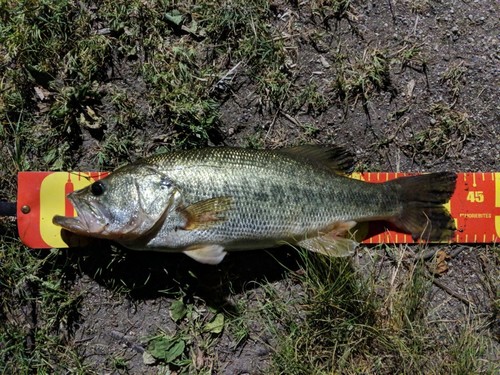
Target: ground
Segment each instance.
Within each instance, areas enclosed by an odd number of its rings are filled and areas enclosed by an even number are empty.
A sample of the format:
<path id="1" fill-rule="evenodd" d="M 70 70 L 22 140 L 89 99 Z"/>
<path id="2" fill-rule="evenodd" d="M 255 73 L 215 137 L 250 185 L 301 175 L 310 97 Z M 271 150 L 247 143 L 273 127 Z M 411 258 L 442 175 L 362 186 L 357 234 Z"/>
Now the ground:
<path id="1" fill-rule="evenodd" d="M 15 173 L 20 170 L 108 170 L 146 155 L 173 149 L 223 145 L 260 148 L 275 148 L 300 144 L 339 144 L 357 155 L 357 171 L 499 171 L 500 154 L 499 47 L 498 21 L 500 6 L 497 1 L 466 1 L 410 0 L 367 2 L 349 0 L 189 2 L 183 4 L 149 1 L 39 1 L 20 4 L 0 3 L 0 74 L 0 158 L 0 200 L 16 200 Z M 181 254 L 137 253 L 102 241 L 82 249 L 27 250 L 16 237 L 15 221 L 1 217 L 0 288 L 0 371 L 8 373 L 148 373 L 247 374 L 406 373 L 497 373 L 500 352 L 499 245 L 360 246 L 352 259 L 326 259 L 288 247 L 231 254 L 218 266 L 201 265 Z M 442 250 L 447 254 L 446 267 L 438 272 L 432 267 Z"/>

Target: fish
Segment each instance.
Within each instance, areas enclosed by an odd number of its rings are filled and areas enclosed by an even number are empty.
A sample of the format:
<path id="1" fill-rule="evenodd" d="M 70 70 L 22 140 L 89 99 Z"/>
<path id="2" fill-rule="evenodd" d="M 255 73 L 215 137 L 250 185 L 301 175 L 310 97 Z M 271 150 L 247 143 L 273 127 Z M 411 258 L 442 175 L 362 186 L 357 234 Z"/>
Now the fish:
<path id="1" fill-rule="evenodd" d="M 288 244 L 331 256 L 350 256 L 358 244 L 351 230 L 359 223 L 383 220 L 412 235 L 414 240 L 443 241 L 451 238 L 456 228 L 454 221 L 445 207 L 455 189 L 456 174 L 452 172 L 439 172 L 399 178 L 383 183 L 371 183 L 347 177 L 355 164 L 354 156 L 342 146 L 305 145 L 273 150 L 265 150 L 225 147 L 212 147 L 171 152 L 150 156 L 119 168 L 104 178 L 68 195 L 77 213 L 75 217 L 55 215 L 52 222 L 75 234 L 112 240 L 129 249 L 171 252 L 182 252 L 200 263 L 219 264 L 230 251 L 270 248 Z"/>

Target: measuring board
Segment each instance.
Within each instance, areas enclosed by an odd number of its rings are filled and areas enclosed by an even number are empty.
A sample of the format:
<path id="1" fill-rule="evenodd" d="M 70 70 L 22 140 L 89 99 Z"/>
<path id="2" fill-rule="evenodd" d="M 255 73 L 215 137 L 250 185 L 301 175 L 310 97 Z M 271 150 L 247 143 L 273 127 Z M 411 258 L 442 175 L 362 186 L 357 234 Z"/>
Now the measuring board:
<path id="1" fill-rule="evenodd" d="M 71 192 L 82 188 L 107 175 L 107 172 L 19 172 L 18 178 L 17 220 L 19 236 L 24 244 L 31 248 L 64 248 L 69 246 L 61 235 L 61 228 L 52 223 L 53 215 L 76 216 L 76 212 L 66 195 Z M 500 172 L 477 173 L 458 173 L 456 190 L 446 206 L 455 220 L 457 230 L 450 242 L 461 243 L 500 243 Z M 411 235 L 399 232 L 384 221 L 363 223 L 356 228 L 356 238 L 364 243 L 370 244 L 387 243 L 414 243 Z M 351 177 L 373 183 L 382 183 L 398 177 L 414 175 L 407 173 L 365 172 L 352 174 Z"/>

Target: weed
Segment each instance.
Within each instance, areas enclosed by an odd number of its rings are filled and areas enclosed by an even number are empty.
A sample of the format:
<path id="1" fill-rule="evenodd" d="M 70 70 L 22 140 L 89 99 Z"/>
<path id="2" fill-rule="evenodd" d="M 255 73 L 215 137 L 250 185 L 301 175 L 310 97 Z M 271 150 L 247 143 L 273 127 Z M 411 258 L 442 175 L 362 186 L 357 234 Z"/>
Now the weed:
<path id="1" fill-rule="evenodd" d="M 10 155 L 15 167 L 15 170 L 20 171 L 27 169 L 29 165 L 25 157 L 25 153 L 23 149 L 24 145 L 23 139 L 26 135 L 22 133 L 22 126 L 23 118 L 22 113 L 15 124 L 13 124 L 7 115 L 8 128 L 2 130 L 2 136 L 6 139 L 11 138 L 13 142 L 12 143 L 12 147 Z"/>
<path id="2" fill-rule="evenodd" d="M 308 136 L 309 137 L 313 137 L 319 134 L 320 133 L 319 129 L 316 125 L 308 123 L 306 123 L 301 125 L 303 132 L 303 134 L 307 141 Z"/>
<path id="3" fill-rule="evenodd" d="M 406 0 L 405 3 L 409 5 L 413 13 L 414 12 L 420 14 L 422 14 L 429 11 L 432 7 L 432 1 L 428 0 Z"/>
<path id="4" fill-rule="evenodd" d="M 436 102 L 431 105 L 429 112 L 431 126 L 415 133 L 413 139 L 413 146 L 420 156 L 430 156 L 443 158 L 452 156 L 458 154 L 467 140 L 473 135 L 473 125 L 467 113 L 456 110 L 441 102 Z"/>
<path id="5" fill-rule="evenodd" d="M 333 89 L 337 97 L 345 104 L 346 111 L 349 103 L 354 103 L 354 106 L 360 99 L 364 107 L 374 92 L 384 91 L 388 91 L 394 94 L 395 92 L 391 84 L 390 73 L 389 69 L 390 65 L 390 59 L 385 50 L 377 49 L 366 49 L 361 58 L 357 58 L 355 62 L 350 62 L 346 55 L 339 54 L 337 57 L 336 70 L 337 68 L 337 77 L 333 85 Z"/>
<path id="6" fill-rule="evenodd" d="M 155 151 L 215 144 L 213 132 L 218 128 L 220 100 L 214 91 L 221 80 L 226 91 L 231 93 L 235 66 L 259 97 L 260 110 L 278 115 L 301 112 L 316 116 L 338 101 L 347 108 L 361 101 L 364 106 L 380 91 L 393 93 L 390 77 L 395 66 L 427 73 L 428 58 L 422 45 L 406 39 L 396 52 L 383 46 L 366 48 L 362 54 L 331 52 L 332 29 L 347 22 L 351 31 L 356 33 L 356 9 L 351 0 L 319 0 L 274 4 L 261 0 L 175 2 L 165 1 L 93 1 L 42 0 L 18 2 L 0 1 L 0 157 L 2 161 L 0 195 L 14 201 L 16 193 L 15 173 L 21 170 L 62 170 L 84 165 L 106 169 Z M 490 370 L 483 359 L 493 347 L 482 335 L 484 327 L 467 321 L 458 334 L 449 331 L 445 347 L 430 333 L 426 304 L 431 285 L 421 264 L 404 269 L 402 256 L 385 274 L 356 267 L 349 261 L 304 254 L 305 268 L 284 283 L 300 282 L 306 290 L 286 297 L 269 282 L 260 286 L 265 294 L 257 311 L 245 305 L 246 299 L 238 303 L 235 316 L 205 307 L 205 301 L 183 298 L 172 304 L 170 314 L 176 325 L 175 332 L 160 331 L 146 339 L 147 351 L 160 370 L 193 373 L 209 373 L 216 358 L 215 343 L 226 331 L 233 339 L 235 347 L 243 348 L 254 324 L 268 324 L 276 347 L 270 372 L 294 374 L 341 373 L 471 373 Z M 86 266 L 90 276 L 123 298 L 153 284 L 165 286 L 164 294 L 172 293 L 163 269 L 144 266 L 129 268 L 140 256 L 103 246 L 103 253 L 78 257 L 61 251 L 44 254 L 27 251 L 14 237 L 14 222 L 2 219 L 0 249 L 0 373 L 91 373 L 99 362 L 83 357 L 72 336 L 79 325 L 82 296 L 72 285 L 80 266 Z M 432 126 L 413 131 L 406 151 L 430 160 L 455 154 L 472 135 L 472 124 L 468 114 L 438 101 L 426 111 Z M 298 80 L 301 65 L 290 57 L 304 35 L 319 53 L 327 53 L 336 81 L 330 86 L 312 82 L 302 87 Z M 443 72 L 441 79 L 455 100 L 463 86 L 466 70 L 460 63 Z M 259 127 L 241 142 L 250 147 L 263 148 L 266 133 Z M 115 354 L 106 358 L 113 372 L 128 372 L 127 359 Z M 428 12 L 432 1 L 404 1 L 417 13 Z M 309 122 L 297 123 L 305 137 L 316 136 L 319 128 Z M 301 30 L 299 19 L 305 15 L 321 28 Z M 491 287 L 494 314 L 500 310 L 498 291 Z M 393 114 L 396 121 L 410 109 Z M 397 254 L 398 249 L 383 249 Z"/>
<path id="7" fill-rule="evenodd" d="M 271 30 L 267 21 L 273 16 L 267 1 L 259 0 L 250 2 L 241 0 L 237 0 L 229 3 L 223 2 L 222 6 L 213 6 L 206 2 L 202 2 L 193 8 L 193 13 L 201 27 L 203 27 L 215 46 L 213 52 L 215 56 L 231 51 L 235 59 L 245 62 L 251 70 L 250 74 L 257 74 L 265 68 L 282 66 L 284 56 L 282 43 L 272 35 Z"/>
<path id="8" fill-rule="evenodd" d="M 0 317 L 5 323 L 0 326 L 0 372 L 5 373 L 25 373 L 35 370 L 40 373 L 48 372 L 71 371 L 83 373 L 85 368 L 71 341 L 71 334 L 80 318 L 78 312 L 81 299 L 81 295 L 67 288 L 67 278 L 71 273 L 69 269 L 53 268 L 59 258 L 54 251 L 46 257 L 39 258 L 19 249 L 13 241 L 2 241 L 0 248 L 2 267 L 0 267 L 0 284 L 1 288 Z M 63 333 L 68 331 L 70 338 Z"/>
<path id="9" fill-rule="evenodd" d="M 290 107 L 293 113 L 302 110 L 306 113 L 314 116 L 318 115 L 323 112 L 328 108 L 329 104 L 329 100 L 325 94 L 321 92 L 316 84 L 311 83 L 298 93 L 298 95 L 294 95 L 290 101 Z"/>
<path id="10" fill-rule="evenodd" d="M 208 310 L 201 306 L 195 303 L 191 304 L 185 304 L 182 299 L 173 302 L 170 309 L 170 315 L 177 324 L 177 329 L 175 333 L 160 332 L 159 334 L 146 339 L 147 345 L 147 350 L 144 358 L 153 363 L 157 361 L 182 374 L 203 373 L 209 369 L 213 360 L 210 358 L 213 344 L 216 337 L 221 334 L 225 326 L 225 319 L 223 314 Z"/>
<path id="11" fill-rule="evenodd" d="M 227 327 L 231 336 L 232 336 L 234 344 L 233 343 L 234 348 L 238 348 L 248 339 L 250 334 L 249 322 L 249 318 L 242 310 L 239 315 L 235 316 L 229 316 Z"/>
<path id="12" fill-rule="evenodd" d="M 456 374 L 473 373 L 482 368 L 483 366 L 480 359 L 484 356 L 487 345 L 488 339 L 485 335 L 480 335 L 476 332 L 481 330 L 480 328 L 471 326 L 470 323 L 466 323 L 460 330 L 458 336 L 450 349 L 450 363 L 445 367 L 449 367 L 450 372 Z"/>
<path id="13" fill-rule="evenodd" d="M 397 62 L 401 66 L 401 70 L 406 70 L 404 69 L 409 68 L 418 72 L 426 74 L 427 72 L 427 57 L 422 48 L 422 45 L 408 41 L 404 41 L 402 47 L 391 55 L 391 59 L 393 63 Z"/>
<path id="14" fill-rule="evenodd" d="M 210 90 L 209 79 L 214 74 L 210 71 L 199 71 L 195 74 L 196 67 L 196 55 L 193 49 L 180 45 L 173 49 L 162 52 L 157 52 L 151 62 L 146 62 L 143 67 L 143 73 L 147 84 L 151 87 L 150 96 L 150 101 L 154 103 L 153 110 L 168 118 L 174 124 L 174 130 L 178 127 L 180 143 L 193 145 L 208 140 L 208 130 L 215 126 L 218 116 L 216 102 L 207 96 Z"/>
<path id="15" fill-rule="evenodd" d="M 256 132 L 252 134 L 246 139 L 246 147 L 251 148 L 259 149 L 263 147 L 264 143 L 264 139 L 261 133 L 260 132 Z"/>
<path id="16" fill-rule="evenodd" d="M 442 75 L 440 82 L 446 84 L 450 89 L 453 99 L 456 100 L 460 92 L 460 90 L 464 83 L 464 74 L 466 73 L 466 69 L 463 65 L 463 62 L 461 62 L 448 68 Z"/>
<path id="17" fill-rule="evenodd" d="M 274 330 L 278 322 L 281 328 L 279 344 L 274 354 L 270 373 L 302 374 L 353 373 L 438 373 L 446 372 L 461 373 L 475 372 L 483 366 L 481 362 L 486 344 L 478 343 L 479 336 L 466 329 L 458 338 L 451 338 L 453 344 L 443 358 L 432 356 L 436 346 L 427 318 L 426 297 L 430 291 L 432 284 L 425 274 L 425 267 L 418 263 L 409 267 L 409 272 L 403 264 L 402 252 L 396 249 L 387 249 L 395 254 L 395 262 L 392 274 L 382 275 L 374 268 L 358 269 L 348 260 L 312 256 L 306 253 L 301 253 L 304 259 L 304 271 L 296 276 L 301 284 L 306 285 L 306 296 L 302 302 L 305 308 L 305 316 L 298 321 L 285 305 L 276 313 L 270 315 L 274 317 L 269 323 L 269 329 Z M 272 311 L 265 307 L 266 317 Z M 455 358 L 448 363 L 448 355 Z M 275 301 L 272 295 L 265 299 Z M 270 306 L 277 306 L 274 301 Z"/>
<path id="18" fill-rule="evenodd" d="M 115 371 L 119 372 L 123 371 L 126 373 L 128 370 L 128 366 L 127 361 L 125 358 L 121 357 L 116 357 L 112 358 L 112 367 Z"/>
<path id="19" fill-rule="evenodd" d="M 321 22 L 326 28 L 330 28 L 329 21 L 333 19 L 338 22 L 343 19 L 349 20 L 354 18 L 354 11 L 351 0 L 316 0 L 311 2 L 311 6 L 313 17 L 319 17 Z"/>
<path id="20" fill-rule="evenodd" d="M 259 78 L 259 87 L 258 91 L 261 97 L 265 98 L 265 101 L 261 103 L 262 110 L 269 111 L 274 109 L 278 111 L 284 109 L 284 103 L 288 100 L 292 86 L 292 83 L 286 73 L 278 69 L 276 70 L 268 70 L 263 76 Z"/>

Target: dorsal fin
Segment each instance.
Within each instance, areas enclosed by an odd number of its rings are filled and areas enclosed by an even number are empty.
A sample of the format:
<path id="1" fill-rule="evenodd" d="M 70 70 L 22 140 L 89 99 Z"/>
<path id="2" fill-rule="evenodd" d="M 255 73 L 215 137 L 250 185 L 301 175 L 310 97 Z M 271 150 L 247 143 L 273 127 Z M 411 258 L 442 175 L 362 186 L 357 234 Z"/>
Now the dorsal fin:
<path id="1" fill-rule="evenodd" d="M 352 171 L 355 163 L 354 156 L 344 148 L 339 146 L 302 145 L 276 150 L 287 155 L 299 161 L 306 162 L 321 168 L 325 168 L 337 173 L 348 173 Z"/>

